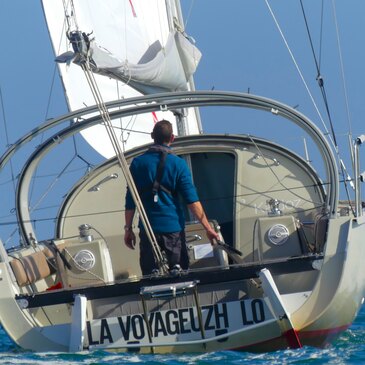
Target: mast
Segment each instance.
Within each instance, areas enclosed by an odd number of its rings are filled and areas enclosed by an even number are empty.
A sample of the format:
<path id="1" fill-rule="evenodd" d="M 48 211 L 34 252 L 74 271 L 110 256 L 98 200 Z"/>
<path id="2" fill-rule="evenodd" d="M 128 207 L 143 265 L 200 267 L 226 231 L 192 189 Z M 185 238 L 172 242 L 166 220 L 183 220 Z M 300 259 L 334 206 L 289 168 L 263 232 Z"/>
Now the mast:
<path id="1" fill-rule="evenodd" d="M 175 2 L 175 7 L 177 14 L 177 18 L 179 23 L 183 28 L 184 32 L 185 30 L 185 24 L 181 7 L 181 3 L 180 0 L 171 0 Z M 195 109 L 189 109 L 191 110 L 195 113 L 196 123 L 200 134 L 204 133 L 203 132 L 203 130 L 199 109 L 197 108 L 193 108 Z M 193 76 L 192 78 L 191 76 L 188 82 L 189 86 L 189 90 L 193 91 L 197 90 L 195 88 L 195 84 Z M 184 116 L 183 123 L 186 127 L 188 124 L 187 116 Z M 190 134 L 187 132 L 185 132 L 185 134 Z M 185 126 L 185 130 L 187 129 Z"/>

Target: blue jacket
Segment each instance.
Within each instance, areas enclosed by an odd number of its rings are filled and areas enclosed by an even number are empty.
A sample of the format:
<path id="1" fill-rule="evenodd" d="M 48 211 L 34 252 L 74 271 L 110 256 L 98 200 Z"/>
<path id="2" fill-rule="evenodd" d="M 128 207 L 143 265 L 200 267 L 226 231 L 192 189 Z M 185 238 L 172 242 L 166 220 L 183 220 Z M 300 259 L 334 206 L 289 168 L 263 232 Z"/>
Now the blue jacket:
<path id="1" fill-rule="evenodd" d="M 154 197 L 152 191 L 152 186 L 155 179 L 158 164 L 160 160 L 160 153 L 155 151 L 147 151 L 142 155 L 133 159 L 130 170 L 142 200 L 147 215 L 153 230 L 156 233 L 164 233 L 177 232 L 183 230 L 185 225 L 184 210 L 179 198 L 178 194 L 182 197 L 186 204 L 190 204 L 199 200 L 196 190 L 193 184 L 190 172 L 186 163 L 183 159 L 172 154 L 168 154 L 166 160 L 161 181 L 161 185 L 172 193 L 172 195 L 160 189 L 158 193 L 158 201 L 154 202 Z M 128 209 L 135 209 L 135 205 L 128 188 L 127 190 L 125 208 Z"/>

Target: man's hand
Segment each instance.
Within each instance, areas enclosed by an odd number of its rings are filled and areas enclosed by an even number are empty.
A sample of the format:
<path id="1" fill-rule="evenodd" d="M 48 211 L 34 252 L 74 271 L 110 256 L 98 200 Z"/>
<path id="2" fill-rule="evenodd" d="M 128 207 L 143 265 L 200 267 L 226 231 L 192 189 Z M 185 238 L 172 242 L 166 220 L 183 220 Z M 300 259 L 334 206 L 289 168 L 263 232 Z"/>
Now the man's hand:
<path id="1" fill-rule="evenodd" d="M 135 248 L 136 242 L 136 238 L 134 232 L 131 230 L 126 230 L 125 232 L 124 239 L 125 245 L 129 248 L 134 250 Z"/>
<path id="2" fill-rule="evenodd" d="M 220 239 L 219 235 L 212 227 L 208 221 L 208 220 L 205 214 L 203 207 L 199 201 L 187 205 L 190 211 L 191 211 L 194 216 L 198 219 L 203 226 L 206 231 L 208 239 L 209 239 L 213 246 L 215 240 L 216 241 Z"/>
<path id="3" fill-rule="evenodd" d="M 212 244 L 213 244 L 217 243 L 213 241 L 216 241 L 220 240 L 219 234 L 216 232 L 215 231 L 212 227 L 209 227 L 206 231 L 208 239 L 209 239 Z"/>

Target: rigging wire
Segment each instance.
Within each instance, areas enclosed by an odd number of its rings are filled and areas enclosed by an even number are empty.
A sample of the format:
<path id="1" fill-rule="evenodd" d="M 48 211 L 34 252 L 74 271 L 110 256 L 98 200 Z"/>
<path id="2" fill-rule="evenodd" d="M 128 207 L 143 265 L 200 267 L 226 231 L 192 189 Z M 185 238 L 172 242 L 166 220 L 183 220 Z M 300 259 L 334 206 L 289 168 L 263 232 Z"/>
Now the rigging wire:
<path id="1" fill-rule="evenodd" d="M 289 192 L 295 196 L 299 198 L 305 200 L 303 201 L 311 202 L 312 200 L 307 199 L 295 193 L 292 188 L 289 188 L 284 185 L 282 181 L 275 172 L 270 165 L 267 160 L 265 156 L 261 151 L 259 147 L 256 143 L 252 137 L 253 136 L 248 135 L 248 136 L 258 152 L 259 155 L 263 160 L 268 168 L 275 178 L 278 184 L 283 187 L 284 191 L 288 191 Z"/>
<path id="2" fill-rule="evenodd" d="M 76 157 L 75 155 L 65 166 L 59 173 L 56 177 L 51 183 L 48 187 L 47 189 L 33 206 L 34 207 L 30 207 L 29 210 L 30 212 L 34 210 L 35 208 L 39 206 L 39 205 L 45 198 L 59 180 L 62 175 L 67 169 L 71 164 Z"/>
<path id="3" fill-rule="evenodd" d="M 193 8 L 195 4 L 195 0 L 193 0 L 190 2 L 190 6 L 186 17 L 185 16 L 185 20 L 184 29 L 188 28 L 187 27 L 188 22 L 190 19 L 190 18 Z"/>
<path id="4" fill-rule="evenodd" d="M 324 85 L 324 81 L 320 71 L 319 63 L 316 56 L 313 45 L 312 38 L 310 33 L 308 24 L 303 5 L 301 0 L 300 1 L 301 6 L 304 19 L 315 63 L 317 71 L 317 81 L 321 91 L 324 102 L 325 107 L 331 130 L 331 136 L 322 117 L 301 71 L 300 70 L 298 65 L 285 37 L 268 1 L 270 0 L 265 0 L 266 4 L 284 42 L 297 70 L 317 112 L 319 116 L 326 133 L 334 148 L 339 162 L 341 174 L 342 175 L 345 189 L 348 200 L 350 201 L 349 193 L 347 183 L 348 179 L 344 177 L 346 176 L 342 159 L 340 157 L 339 149 L 336 138 L 333 125 L 328 101 L 326 91 Z M 321 28 L 321 46 L 322 48 L 323 20 L 323 1 L 322 3 Z"/>
<path id="5" fill-rule="evenodd" d="M 32 223 L 54 221 L 60 219 L 71 219 L 83 217 L 101 216 L 105 216 L 109 214 L 117 214 L 119 215 L 124 212 L 124 209 L 118 209 L 114 210 L 107 210 L 75 214 L 63 216 L 58 216 L 42 218 L 35 218 L 23 221 L 27 223 Z M 212 202 L 226 200 L 233 200 L 231 199 L 239 200 L 243 198 L 256 197 L 258 194 L 263 195 L 268 192 L 273 193 L 279 193 L 287 190 L 287 187 L 282 189 L 276 189 L 268 191 L 256 192 L 250 192 L 243 194 L 228 195 L 202 199 L 202 203 Z M 283 201 L 278 202 L 285 204 L 286 207 L 294 209 L 298 213 L 313 211 L 323 207 L 323 202 L 315 202 L 314 206 L 307 208 L 298 208 L 293 202 Z M 320 184 L 312 184 L 291 188 L 291 190 L 300 190 L 304 188 L 317 188 L 320 186 L 324 187 L 329 185 L 329 183 L 322 183 Z M 18 223 L 15 219 L 14 221 L 0 222 L 0 226 L 18 225 Z M 248 204 L 246 201 L 246 205 L 264 212 L 268 211 L 259 205 Z M 38 211 L 55 209 L 59 208 L 59 205 L 35 209 Z M 11 216 L 8 215 L 0 218 L 4 219 Z"/>
<path id="6" fill-rule="evenodd" d="M 89 172 L 93 165 L 80 155 L 78 151 L 78 148 L 75 136 L 73 136 L 73 142 L 74 154 L 69 161 L 64 169 L 59 173 L 57 175 L 54 181 L 50 185 L 46 192 L 41 196 L 37 202 L 35 202 L 33 208 L 29 210 L 31 211 L 36 208 L 52 189 L 61 176 L 64 174 L 75 158 L 78 158 L 86 164 L 87 168 L 86 173 Z M 76 17 L 74 16 L 75 12 L 74 4 L 72 0 L 67 3 L 63 0 L 63 3 L 65 15 L 65 21 L 63 25 L 63 30 L 64 30 L 67 22 L 67 28 L 70 29 L 71 25 L 71 19 L 77 27 Z M 55 65 L 54 67 L 48 99 L 48 100 L 45 112 L 45 121 L 48 117 L 52 95 L 54 89 L 55 79 L 57 72 L 57 66 Z M 37 172 L 39 167 L 37 167 L 34 174 L 32 178 L 32 184 L 30 190 L 29 200 L 31 201 L 33 194 L 36 180 L 38 179 Z M 71 15 L 69 15 L 67 9 L 70 5 L 71 9 Z M 59 44 L 58 49 L 60 49 L 63 37 L 61 37 Z M 41 136 L 41 142 L 43 141 L 44 133 Z M 61 33 L 64 34 L 64 32 Z"/>
<path id="7" fill-rule="evenodd" d="M 130 190 L 135 201 L 141 219 L 145 227 L 147 235 L 150 240 L 155 259 L 161 273 L 167 272 L 169 270 L 156 239 L 149 222 L 143 206 L 141 203 L 138 192 L 130 173 L 128 164 L 125 158 L 112 124 L 108 110 L 104 102 L 93 73 L 89 61 L 89 46 L 83 44 L 79 50 L 79 43 L 83 41 L 85 42 L 84 35 L 78 30 L 73 32 L 69 32 L 67 35 L 81 58 L 80 60 L 80 64 L 90 88 L 97 106 L 98 106 L 100 115 L 102 118 L 109 138 L 118 160 L 119 164 L 126 179 Z M 83 47 L 85 47 L 85 53 L 83 48 Z"/>
<path id="8" fill-rule="evenodd" d="M 311 48 L 317 72 L 317 79 L 322 95 L 329 122 L 337 156 L 339 162 L 341 174 L 342 175 L 346 194 L 348 200 L 350 203 L 350 196 L 347 183 L 349 180 L 348 178 L 349 176 L 347 172 L 343 161 L 340 156 L 339 147 L 337 143 L 336 137 L 334 129 L 328 101 L 326 92 L 324 84 L 324 80 L 320 70 L 320 64 L 317 60 L 316 54 L 314 50 L 313 41 L 310 32 L 308 23 L 303 4 L 302 0 L 300 0 L 301 7 Z M 337 43 L 338 48 L 342 74 L 342 83 L 344 88 L 346 108 L 348 117 L 348 121 L 350 124 L 350 120 L 347 94 L 346 89 L 344 73 L 341 49 L 339 35 L 338 26 L 334 2 L 332 2 L 333 6 L 333 13 L 336 27 Z M 322 50 L 323 10 L 323 0 L 322 3 L 321 28 L 321 32 L 320 55 Z M 350 179 L 350 185 L 354 187 L 352 182 Z M 355 216 L 355 212 L 353 211 L 353 212 Z M 351 125 L 350 130 L 351 132 Z"/>
<path id="9" fill-rule="evenodd" d="M 156 239 L 143 206 L 140 200 L 138 192 L 133 179 L 130 174 L 128 164 L 122 151 L 114 130 L 107 107 L 106 107 L 101 95 L 95 79 L 90 67 L 88 57 L 80 64 L 84 72 L 99 109 L 102 118 L 119 163 L 121 167 L 128 184 L 128 186 L 134 199 L 147 234 L 153 250 L 157 265 L 158 265 L 162 273 L 169 271 L 166 263 Z"/>
<path id="10" fill-rule="evenodd" d="M 162 254 L 149 222 L 143 206 L 140 201 L 137 189 L 134 184 L 133 179 L 130 175 L 129 168 L 122 151 L 119 141 L 113 128 L 113 125 L 99 89 L 92 71 L 89 61 L 89 40 L 86 41 L 86 35 L 78 30 L 78 26 L 74 32 L 69 26 L 67 36 L 71 42 L 75 52 L 81 57 L 79 63 L 84 73 L 95 101 L 98 108 L 111 143 L 128 184 L 130 190 L 134 199 L 142 221 L 145 227 L 147 235 L 151 243 L 155 258 L 161 273 L 167 272 L 168 268 L 166 264 L 166 261 Z M 75 11 L 71 14 L 76 25 L 77 25 Z M 74 3 L 71 1 L 71 6 Z M 69 19 L 68 20 L 68 24 L 70 24 Z"/>
<path id="11" fill-rule="evenodd" d="M 324 21 L 323 23 L 324 15 L 324 0 L 322 0 L 321 5 L 321 12 L 320 29 L 319 46 L 319 52 L 318 61 L 319 67 L 321 66 L 322 54 L 322 49 L 323 31 L 323 27 Z"/>
<path id="12" fill-rule="evenodd" d="M 316 103 L 307 83 L 303 75 L 291 49 L 282 30 L 276 17 L 269 3 L 269 0 L 265 0 L 265 2 L 273 19 L 276 26 L 282 38 L 287 49 L 294 64 L 308 94 L 317 113 L 321 121 L 326 134 L 327 134 L 333 145 L 333 141 L 332 138 L 329 134 L 329 132 L 322 116 Z"/>
<path id="13" fill-rule="evenodd" d="M 53 74 L 51 80 L 50 91 L 49 89 L 48 99 L 45 112 L 44 119 L 45 120 L 47 120 L 51 102 L 53 90 L 54 90 L 54 86 L 56 74 L 56 68 L 57 66 L 55 65 L 53 70 Z M 36 181 L 38 177 L 37 172 L 38 174 L 38 167 L 37 167 L 33 176 L 30 190 L 29 199 L 31 200 L 32 198 L 35 186 L 35 181 Z M 40 143 L 42 143 L 44 138 L 44 133 L 41 133 Z"/>
<path id="14" fill-rule="evenodd" d="M 0 98 L 2 110 L 3 119 L 4 123 L 4 127 L 6 139 L 6 142 L 7 146 L 10 146 L 10 143 L 8 131 L 5 109 L 3 101 L 2 90 L 0 86 Z M 12 161 L 12 160 L 9 161 L 10 165 L 11 180 L 14 192 L 14 196 L 16 193 L 16 186 L 15 182 L 16 180 L 14 171 L 14 167 Z M 10 241 L 10 240 L 15 234 L 15 233 L 19 232 L 19 229 L 18 224 L 13 230 L 10 235 L 7 241 L 5 241 L 5 244 Z"/>
<path id="15" fill-rule="evenodd" d="M 51 176 L 56 176 L 53 182 L 52 181 L 45 193 L 34 203 L 33 207 L 30 207 L 29 210 L 31 212 L 35 210 L 52 190 L 55 185 L 62 175 L 67 174 L 67 169 L 76 158 L 78 158 L 86 164 L 87 168 L 86 173 L 90 171 L 90 169 L 93 165 L 91 164 L 78 153 L 78 149 L 75 138 L 73 135 L 73 140 L 74 154 L 69 161 L 64 169 L 63 169 L 57 174 Z M 49 110 L 56 76 L 57 66 L 55 65 L 52 78 L 51 83 L 48 100 L 45 113 L 45 120 L 48 118 Z M 32 178 L 32 184 L 30 188 L 29 201 L 31 201 L 33 195 L 36 182 L 39 178 L 44 177 L 44 176 L 37 175 L 38 171 L 38 167 L 37 167 L 34 174 Z M 44 133 L 42 133 L 41 138 L 41 144 L 44 138 Z"/>
<path id="16" fill-rule="evenodd" d="M 316 79 L 317 81 L 322 94 L 327 115 L 330 126 L 335 149 L 338 150 L 338 146 L 334 129 L 331 115 L 328 102 L 326 90 L 324 84 L 324 79 L 322 75 L 321 74 L 319 65 L 314 48 L 313 42 L 309 28 L 309 27 L 302 0 L 300 0 L 301 7 L 304 20 L 312 52 L 313 58 L 315 63 L 317 74 Z"/>
<path id="17" fill-rule="evenodd" d="M 332 6 L 335 25 L 336 31 L 336 36 L 340 62 L 341 72 L 342 84 L 344 93 L 346 109 L 347 114 L 348 126 L 350 133 L 349 133 L 351 140 L 352 138 L 352 126 L 350 112 L 348 97 L 344 67 L 343 59 L 342 54 L 341 44 L 339 30 L 337 18 L 337 13 L 334 0 L 332 0 Z"/>
<path id="18" fill-rule="evenodd" d="M 7 122 L 5 112 L 5 107 L 3 102 L 3 98 L 1 86 L 0 87 L 0 99 L 2 111 L 3 120 L 4 124 L 5 135 L 6 139 L 6 145 L 9 146 L 10 146 L 9 136 Z M 15 194 L 16 189 L 15 178 L 14 167 L 12 161 L 10 161 L 10 168 L 11 176 L 11 180 L 13 184 L 13 189 Z"/>

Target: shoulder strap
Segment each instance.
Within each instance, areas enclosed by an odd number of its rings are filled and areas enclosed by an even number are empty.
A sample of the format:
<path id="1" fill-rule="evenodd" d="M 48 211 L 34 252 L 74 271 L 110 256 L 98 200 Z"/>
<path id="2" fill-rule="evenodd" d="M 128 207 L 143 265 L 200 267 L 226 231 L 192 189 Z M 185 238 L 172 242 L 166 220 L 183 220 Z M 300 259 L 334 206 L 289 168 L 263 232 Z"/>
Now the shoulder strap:
<path id="1" fill-rule="evenodd" d="M 158 202 L 158 190 L 162 190 L 172 196 L 172 192 L 166 188 L 162 185 L 161 186 L 161 181 L 163 174 L 167 156 L 169 154 L 174 154 L 174 153 L 171 149 L 164 146 L 158 145 L 153 145 L 147 150 L 150 152 L 159 152 L 160 154 L 160 158 L 159 162 L 157 166 L 155 179 L 152 186 L 152 190 L 154 202 Z"/>
<path id="2" fill-rule="evenodd" d="M 167 156 L 168 152 L 164 151 L 160 152 L 160 158 L 159 163 L 157 167 L 156 175 L 152 188 L 152 192 L 154 196 L 154 202 L 158 202 L 158 192 L 160 188 L 167 192 L 171 195 L 171 192 L 169 191 L 160 184 L 163 174 Z"/>

